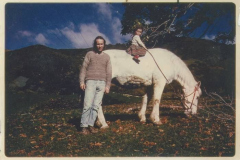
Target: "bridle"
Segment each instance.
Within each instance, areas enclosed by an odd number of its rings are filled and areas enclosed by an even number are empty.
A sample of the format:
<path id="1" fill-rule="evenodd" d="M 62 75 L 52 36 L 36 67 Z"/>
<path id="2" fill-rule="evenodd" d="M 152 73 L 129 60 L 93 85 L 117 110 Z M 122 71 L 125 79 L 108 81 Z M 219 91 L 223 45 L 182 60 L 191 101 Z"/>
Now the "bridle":
<path id="1" fill-rule="evenodd" d="M 196 93 L 199 89 L 201 85 L 201 84 L 200 80 L 195 87 L 193 92 L 188 95 L 184 96 L 183 96 L 181 101 L 183 105 L 187 110 L 191 110 L 193 105 L 194 105 L 193 102 L 196 95 Z M 190 108 L 188 108 L 186 102 L 190 102 L 185 98 L 188 97 L 193 94 L 194 94 L 191 102 Z M 184 103 L 183 101 L 184 99 Z"/>

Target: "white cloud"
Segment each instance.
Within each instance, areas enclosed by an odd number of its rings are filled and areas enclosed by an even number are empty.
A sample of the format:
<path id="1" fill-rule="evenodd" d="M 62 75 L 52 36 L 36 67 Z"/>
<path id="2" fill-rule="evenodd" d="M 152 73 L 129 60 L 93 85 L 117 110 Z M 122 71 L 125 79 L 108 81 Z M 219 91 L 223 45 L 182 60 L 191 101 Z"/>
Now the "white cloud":
<path id="1" fill-rule="evenodd" d="M 153 21 L 145 20 L 144 19 L 144 23 L 147 25 L 151 24 L 152 22 Z"/>
<path id="2" fill-rule="evenodd" d="M 112 14 L 111 5 L 104 3 L 98 3 L 97 5 L 96 3 L 97 10 L 100 15 L 101 16 L 105 17 L 109 22 L 109 27 L 112 31 L 112 37 L 113 43 L 123 43 L 127 40 L 131 39 L 130 35 L 122 36 L 121 33 L 121 27 L 122 27 L 120 19 L 116 17 L 113 17 Z M 119 11 L 114 11 L 117 12 Z"/>
<path id="3" fill-rule="evenodd" d="M 113 18 L 111 25 L 111 27 L 113 35 L 113 39 L 115 43 L 122 43 L 126 41 L 126 40 L 130 40 L 131 38 L 131 36 L 130 35 L 126 35 L 126 36 L 121 35 L 121 26 L 122 28 L 121 22 L 119 18 Z"/>
<path id="4" fill-rule="evenodd" d="M 112 18 L 112 12 L 110 7 L 111 6 L 105 3 L 96 3 L 96 6 L 98 10 L 98 14 L 99 12 L 101 14 L 109 20 L 113 19 Z"/>
<path id="5" fill-rule="evenodd" d="M 216 37 L 215 35 L 205 35 L 202 39 L 210 40 L 214 41 Z M 225 42 L 225 44 L 235 44 L 236 40 L 236 36 L 233 40 L 233 42 L 229 41 Z"/>
<path id="6" fill-rule="evenodd" d="M 61 31 L 57 28 L 53 30 L 47 30 L 47 33 L 54 34 L 57 36 L 62 36 L 62 35 Z"/>
<path id="7" fill-rule="evenodd" d="M 230 44 L 236 44 L 236 35 L 233 40 L 233 42 L 228 43 Z"/>
<path id="8" fill-rule="evenodd" d="M 20 31 L 16 32 L 18 33 L 17 35 L 19 39 L 19 37 L 22 38 L 26 38 L 28 42 L 32 43 L 36 43 L 45 45 L 49 43 L 49 39 L 48 41 L 45 36 L 41 33 L 37 34 L 29 31 L 24 30 L 26 31 Z"/>
<path id="9" fill-rule="evenodd" d="M 50 43 L 49 42 L 45 37 L 43 34 L 39 33 L 35 38 L 35 41 L 40 44 L 44 44 L 43 45 Z"/>
<path id="10" fill-rule="evenodd" d="M 63 29 L 61 31 L 62 34 L 67 37 L 67 39 L 71 41 L 73 45 L 73 47 L 78 48 L 87 48 L 92 47 L 93 41 L 96 37 L 97 36 L 101 36 L 104 38 L 105 38 L 107 44 L 111 43 L 107 36 L 100 32 L 98 27 L 96 24 L 92 23 L 88 24 L 81 24 L 79 27 L 80 32 L 78 32 L 74 31 L 71 27 L 66 27 Z"/>
<path id="11" fill-rule="evenodd" d="M 27 37 L 34 36 L 32 35 L 34 34 L 29 31 L 18 31 L 18 35 L 22 36 L 23 37 Z"/>
<path id="12" fill-rule="evenodd" d="M 69 22 L 68 28 L 71 28 L 69 29 L 74 30 L 75 28 L 75 26 L 73 22 Z"/>
<path id="13" fill-rule="evenodd" d="M 201 39 L 214 40 L 215 39 L 215 35 L 206 35 Z"/>

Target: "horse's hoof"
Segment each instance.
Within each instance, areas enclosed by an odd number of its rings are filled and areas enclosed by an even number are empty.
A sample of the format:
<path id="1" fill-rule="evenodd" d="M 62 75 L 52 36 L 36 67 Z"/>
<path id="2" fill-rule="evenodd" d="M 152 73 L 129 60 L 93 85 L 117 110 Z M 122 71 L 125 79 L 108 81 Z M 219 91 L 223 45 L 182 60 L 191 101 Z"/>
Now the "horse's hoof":
<path id="1" fill-rule="evenodd" d="M 142 120 L 141 122 L 140 120 L 140 123 L 145 124 L 146 122 L 146 120 Z"/>
<path id="2" fill-rule="evenodd" d="M 110 127 L 108 126 L 103 126 L 99 129 L 108 129 Z"/>
<path id="3" fill-rule="evenodd" d="M 162 123 L 161 121 L 157 121 L 159 122 L 154 122 L 153 124 L 158 126 L 163 124 Z"/>
<path id="4" fill-rule="evenodd" d="M 95 123 L 98 127 L 101 127 L 102 126 L 101 122 L 97 120 Z"/>

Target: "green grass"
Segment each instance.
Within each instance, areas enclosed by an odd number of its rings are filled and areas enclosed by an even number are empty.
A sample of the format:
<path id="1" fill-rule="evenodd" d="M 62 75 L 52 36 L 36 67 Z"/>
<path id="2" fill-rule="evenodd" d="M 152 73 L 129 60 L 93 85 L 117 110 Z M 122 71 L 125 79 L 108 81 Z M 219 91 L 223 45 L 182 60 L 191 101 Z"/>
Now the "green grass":
<path id="1" fill-rule="evenodd" d="M 103 108 L 107 122 L 111 128 L 106 130 L 102 130 L 98 133 L 84 136 L 79 133 L 78 127 L 80 122 L 81 111 L 78 95 L 59 96 L 49 95 L 40 95 L 19 93 L 12 97 L 12 102 L 7 104 L 13 104 L 21 106 L 22 110 L 15 110 L 6 114 L 6 133 L 5 142 L 6 150 L 5 155 L 11 157 L 38 157 L 36 156 L 59 157 L 64 156 L 68 157 L 72 156 L 77 157 L 100 157 L 98 156 L 113 157 L 117 156 L 124 157 L 143 157 L 147 156 L 151 157 L 180 156 L 233 156 L 235 152 L 235 130 L 233 122 L 224 121 L 214 116 L 208 116 L 202 109 L 197 117 L 187 117 L 183 114 L 181 109 L 160 108 L 162 125 L 157 127 L 148 121 L 144 124 L 140 123 L 137 116 L 140 106 L 139 99 L 134 99 L 134 104 L 129 100 L 126 104 L 120 103 L 129 98 L 116 94 L 108 95 L 108 99 L 119 97 L 119 103 L 104 105 Z M 162 104 L 178 104 L 179 102 L 164 97 Z M 151 111 L 151 104 L 147 110 L 147 119 Z M 215 110 L 222 110 L 222 107 L 216 107 Z"/>
<path id="2" fill-rule="evenodd" d="M 21 112 L 25 112 L 30 108 L 37 105 L 41 105 L 50 99 L 59 97 L 61 97 L 55 94 L 39 94 L 32 92 L 23 92 L 19 91 L 21 92 L 7 92 L 5 96 L 5 108 L 6 114 L 11 114 Z"/>

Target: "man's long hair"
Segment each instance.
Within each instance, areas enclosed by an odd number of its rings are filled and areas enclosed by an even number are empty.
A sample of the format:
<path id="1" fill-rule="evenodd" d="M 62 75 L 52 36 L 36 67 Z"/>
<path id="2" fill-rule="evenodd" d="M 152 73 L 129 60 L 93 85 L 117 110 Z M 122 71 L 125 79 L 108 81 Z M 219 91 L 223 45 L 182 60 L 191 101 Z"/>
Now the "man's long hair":
<path id="1" fill-rule="evenodd" d="M 102 49 L 105 49 L 106 45 L 106 40 L 101 36 L 97 36 L 94 40 L 93 45 L 93 49 L 96 53 L 98 51 L 97 46 L 97 41 L 96 43 L 97 39 L 101 39 L 104 40 L 104 48 Z"/>

